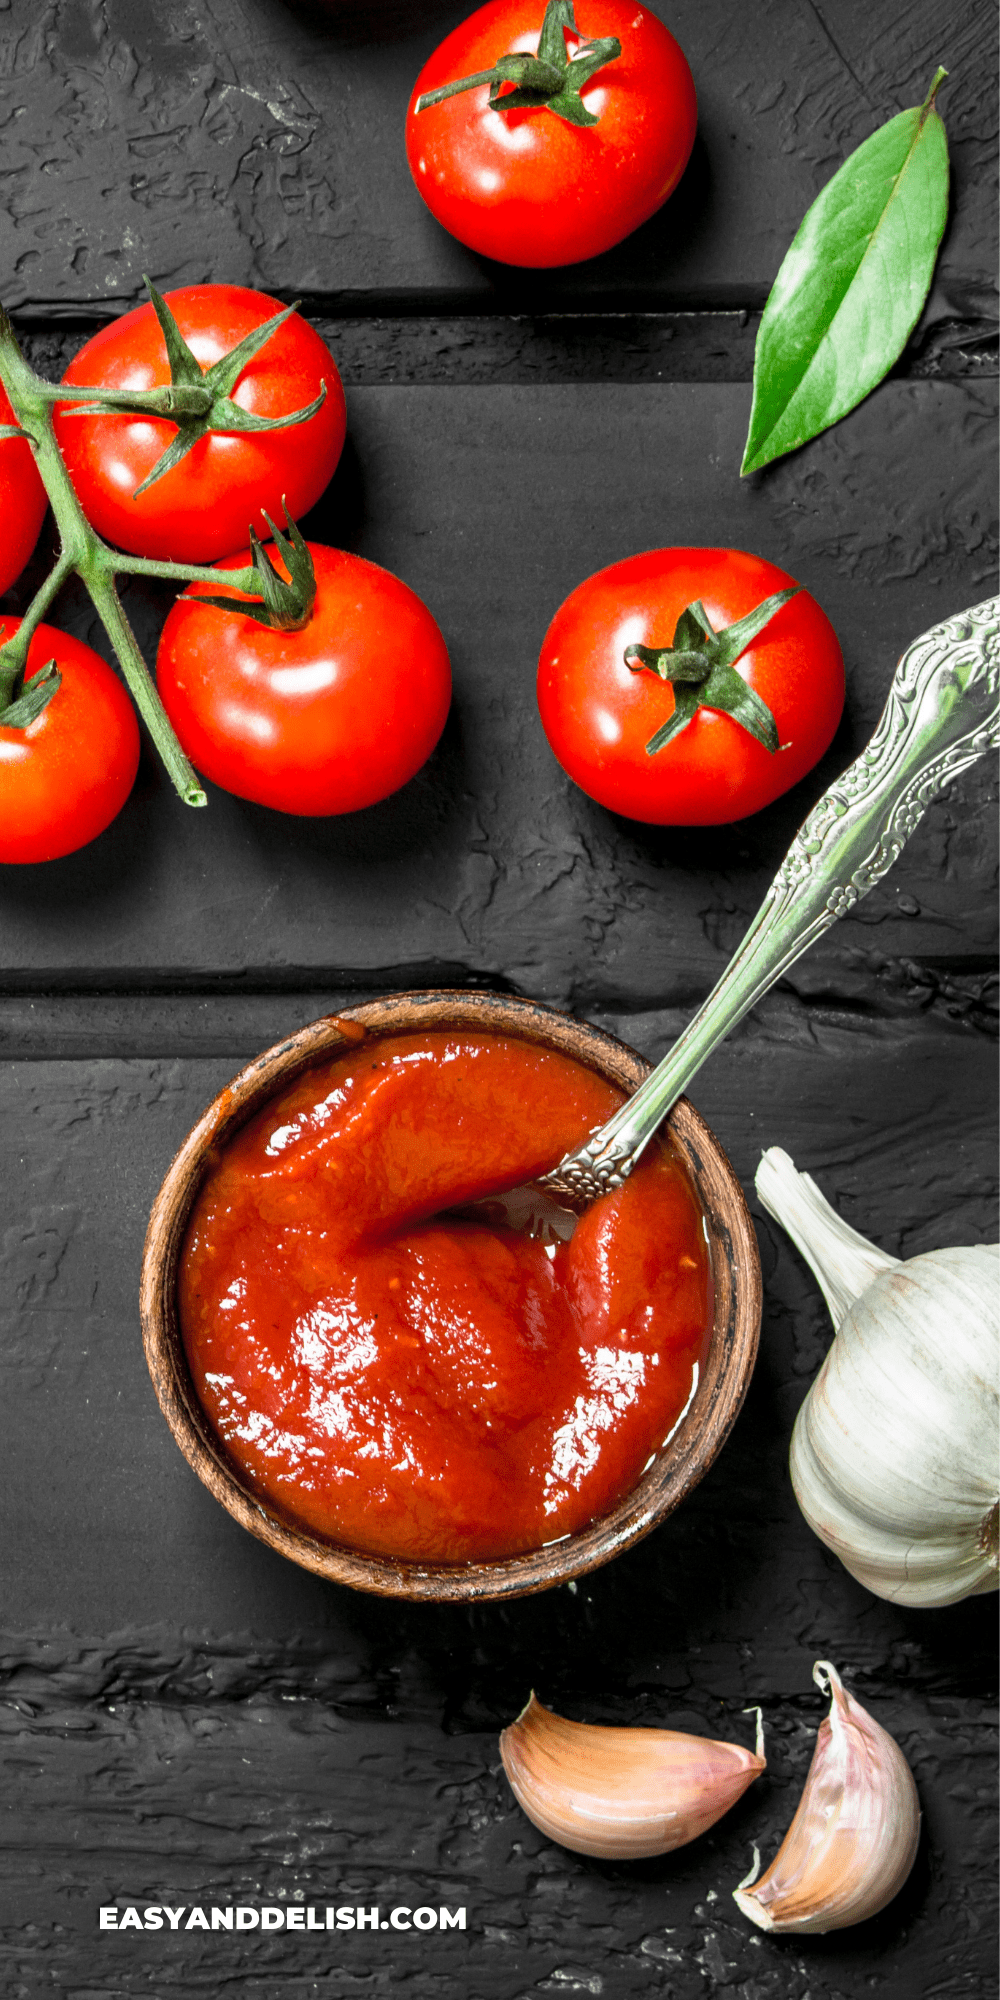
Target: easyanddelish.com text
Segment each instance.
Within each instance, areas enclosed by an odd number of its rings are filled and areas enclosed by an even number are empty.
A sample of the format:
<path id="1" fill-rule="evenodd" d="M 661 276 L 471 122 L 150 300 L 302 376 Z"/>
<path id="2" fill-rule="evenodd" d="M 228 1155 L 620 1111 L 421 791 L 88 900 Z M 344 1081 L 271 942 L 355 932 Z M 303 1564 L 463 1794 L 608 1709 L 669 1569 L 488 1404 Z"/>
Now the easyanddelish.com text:
<path id="1" fill-rule="evenodd" d="M 396 1906 L 383 1915 L 378 1906 L 317 1906 L 300 1904 L 247 1906 L 229 1904 L 221 1906 L 99 1906 L 99 1929 L 115 1931 L 138 1930 L 270 1931 L 461 1930 L 466 1929 L 466 1908 L 451 1910 L 442 1906 Z"/>

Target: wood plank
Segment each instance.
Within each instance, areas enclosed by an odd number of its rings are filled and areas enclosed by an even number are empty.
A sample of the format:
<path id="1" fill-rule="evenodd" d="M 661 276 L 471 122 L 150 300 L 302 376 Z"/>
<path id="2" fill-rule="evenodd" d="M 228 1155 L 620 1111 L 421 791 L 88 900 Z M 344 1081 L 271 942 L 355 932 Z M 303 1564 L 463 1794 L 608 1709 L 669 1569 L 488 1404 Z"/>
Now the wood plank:
<path id="1" fill-rule="evenodd" d="M 390 9 L 374 2 L 295 10 L 266 0 L 212 0 L 195 10 L 164 0 L 111 0 L 99 10 L 39 10 L 31 0 L 13 0 L 6 17 L 6 71 L 15 113 L 7 131 L 0 255 L 6 307 L 114 309 L 139 297 L 143 270 L 164 286 L 221 279 L 378 309 L 397 297 L 484 302 L 530 310 L 608 298 L 655 305 L 759 308 L 804 211 L 837 164 L 886 117 L 923 99 L 938 60 L 951 72 L 943 102 L 954 165 L 953 217 L 929 313 L 936 320 L 993 313 L 993 11 L 985 0 L 917 0 L 904 10 L 886 0 L 831 0 L 822 11 L 786 0 L 735 10 L 723 0 L 653 0 L 689 56 L 699 95 L 699 137 L 684 182 L 660 215 L 607 256 L 559 273 L 522 275 L 467 253 L 430 218 L 412 187 L 401 142 L 405 109 L 416 71 L 444 33 L 468 12 L 467 0 Z"/>
<path id="2" fill-rule="evenodd" d="M 190 1473 L 165 1428 L 145 1371 L 137 1325 L 138 1268 L 146 1216 L 170 1157 L 201 1110 L 237 1067 L 245 1049 L 230 1056 L 39 1061 L 7 1064 L 0 1073 L 0 1133 L 11 1195 L 3 1239 L 0 1456 L 5 1493 L 4 1620 L 17 1631 L 65 1622 L 86 1633 L 167 1624 L 279 1635 L 326 1618 L 336 1602 L 351 1622 L 359 1600 L 332 1590 L 266 1551 L 232 1523 Z M 816 1177 L 852 1222 L 895 1253 L 907 1255 L 948 1242 L 989 1240 L 993 1230 L 992 1047 L 983 1037 L 941 1017 L 887 1022 L 834 1013 L 774 997 L 710 1060 L 692 1092 L 749 1189 L 762 1145 L 781 1144 Z M 695 1496 L 636 1557 L 612 1566 L 600 1588 L 616 1595 L 652 1560 L 660 1588 L 697 1600 L 706 1536 L 712 1543 L 717 1586 L 700 1605 L 688 1636 L 725 1653 L 726 1634 L 771 1630 L 776 1670 L 791 1657 L 761 1598 L 772 1587 L 749 1556 L 763 1516 L 778 1530 L 797 1577 L 829 1581 L 847 1633 L 865 1597 L 802 1528 L 781 1466 L 794 1411 L 828 1344 L 829 1329 L 819 1292 L 773 1225 L 763 1224 L 768 1315 L 760 1367 L 735 1437 Z M 653 1057 L 676 1033 L 675 1019 L 659 1010 L 641 1018 L 604 1011 L 594 1017 Z M 916 1622 L 882 1605 L 872 1644 L 882 1646 Z M 419 1619 L 421 1613 L 369 1608 L 361 1620 Z M 274 1028 L 274 1002 L 262 1006 L 258 1049 Z M 498 1636 L 508 1613 L 495 1613 Z"/>
<path id="3" fill-rule="evenodd" d="M 527 1994 L 644 1995 L 733 1992 L 807 2000 L 821 1976 L 838 1995 L 876 1980 L 887 2000 L 991 1981 L 992 1892 L 984 1876 L 973 1913 L 953 1861 L 974 1840 L 985 1863 L 993 1834 L 986 1798 L 972 1804 L 980 1768 L 995 1744 L 995 1724 L 982 1701 L 943 1701 L 905 1683 L 891 1693 L 854 1676 L 859 1694 L 902 1744 L 916 1774 L 925 1811 L 924 1843 L 911 1883 L 888 1912 L 856 1931 L 767 1947 L 730 1901 L 758 1842 L 769 1856 L 793 1814 L 824 1705 L 803 1671 L 789 1690 L 764 1698 L 770 1766 L 765 1779 L 702 1841 L 662 1860 L 628 1866 L 586 1861 L 548 1843 L 518 1810 L 498 1764 L 497 1730 L 512 1714 L 500 1701 L 497 1719 L 445 1732 L 428 1721 L 348 1719 L 322 1698 L 266 1696 L 135 1701 L 115 1685 L 118 1660 L 111 1651 L 88 1656 L 94 1700 L 70 1690 L 79 1665 L 16 1663 L 16 1705 L 0 1708 L 0 1735 L 7 1772 L 3 1818 L 18 1831 L 5 1867 L 0 1950 L 10 1993 L 67 1989 L 90 2000 L 229 1992 L 264 2000 L 397 1994 L 428 2000 L 518 2000 Z M 652 1684 L 616 1702 L 567 1704 L 591 1720 L 642 1721 L 749 1743 L 752 1721 L 736 1703 Z M 322 1924 L 328 1907 L 377 1908 L 380 1930 L 295 1933 L 188 1929 L 192 1909 L 311 1906 Z M 178 1932 L 99 1934 L 99 1904 L 180 1909 Z M 466 1910 L 466 1931 L 393 1931 L 390 1909 Z M 593 1614 L 577 1606 L 576 1644 L 591 1645 Z"/>
<path id="4" fill-rule="evenodd" d="M 394 799 L 344 819 L 297 821 L 213 792 L 207 813 L 183 809 L 150 758 L 120 819 L 92 846 L 65 861 L 5 871 L 0 887 L 0 980 L 8 988 L 267 983 L 314 987 L 500 980 L 558 1004 L 690 1005 L 715 983 L 809 805 L 871 734 L 901 647 L 931 623 L 992 589 L 994 384 L 954 382 L 890 382 L 834 431 L 752 483 L 736 478 L 749 401 L 744 385 L 357 388 L 350 393 L 350 439 L 339 471 L 308 525 L 315 538 L 349 546 L 406 578 L 436 614 L 452 653 L 456 701 L 441 744 L 425 770 Z M 750 547 L 785 566 L 814 592 L 840 633 L 848 669 L 848 714 L 823 764 L 787 798 L 734 830 L 645 829 L 596 808 L 559 771 L 536 720 L 533 687 L 538 645 L 557 604 L 588 573 L 636 550 L 669 542 Z M 815 952 L 803 977 L 831 994 L 911 992 L 909 965 L 988 957 L 995 940 L 989 889 L 995 854 L 990 768 L 984 763 L 931 809 L 890 876 Z M 128 601 L 149 657 L 171 595 L 155 585 L 130 591 Z M 68 629 L 103 644 L 79 591 L 58 609 Z"/>

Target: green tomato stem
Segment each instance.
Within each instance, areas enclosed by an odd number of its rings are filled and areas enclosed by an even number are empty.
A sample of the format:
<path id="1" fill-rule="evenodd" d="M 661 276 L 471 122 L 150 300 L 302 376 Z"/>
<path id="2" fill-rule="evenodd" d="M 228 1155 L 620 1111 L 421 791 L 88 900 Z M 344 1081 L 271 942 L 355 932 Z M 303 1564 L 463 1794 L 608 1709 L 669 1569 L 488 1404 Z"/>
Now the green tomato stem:
<path id="1" fill-rule="evenodd" d="M 112 575 L 99 565 L 92 573 L 83 572 L 83 578 L 117 655 L 134 700 L 152 736 L 168 774 L 182 800 L 190 807 L 207 806 L 207 797 L 192 767 L 182 750 L 163 709 L 156 687 L 122 607 Z"/>
<path id="2" fill-rule="evenodd" d="M 148 414 L 173 419 L 184 416 L 200 417 L 208 413 L 213 403 L 213 392 L 208 385 L 177 383 L 166 384 L 147 391 L 81 385 L 51 384 L 37 377 L 38 393 L 46 403 L 63 405 L 66 414 L 76 414 L 73 404 L 107 403 L 116 407 L 127 401 L 127 414 Z"/>
<path id="3" fill-rule="evenodd" d="M 601 37 L 583 44 L 570 59 L 564 41 L 565 29 L 577 34 L 574 0 L 548 0 L 539 33 L 537 53 L 523 52 L 500 55 L 492 68 L 455 80 L 424 93 L 416 100 L 415 113 L 485 84 L 489 84 L 491 110 L 548 109 L 571 124 L 589 126 L 599 121 L 583 104 L 580 93 L 599 70 L 622 55 L 622 45 L 616 36 Z M 505 82 L 515 86 L 508 95 L 499 95 Z"/>
<path id="4" fill-rule="evenodd" d="M 492 68 L 441 86 L 419 97 L 414 109 L 418 113 L 434 105 L 484 84 L 493 84 L 496 79 L 496 70 Z"/>
<path id="5" fill-rule="evenodd" d="M 71 573 L 72 565 L 67 557 L 61 554 L 54 567 L 36 593 L 15 634 L 0 649 L 0 717 L 20 694 L 31 640 L 46 611 Z"/>
<path id="6" fill-rule="evenodd" d="M 252 566 L 227 572 L 215 567 L 158 562 L 154 559 L 115 554 L 115 568 L 117 572 L 151 577 L 172 582 L 207 582 L 217 587 L 224 585 L 251 595 L 258 594 L 259 580 Z"/>

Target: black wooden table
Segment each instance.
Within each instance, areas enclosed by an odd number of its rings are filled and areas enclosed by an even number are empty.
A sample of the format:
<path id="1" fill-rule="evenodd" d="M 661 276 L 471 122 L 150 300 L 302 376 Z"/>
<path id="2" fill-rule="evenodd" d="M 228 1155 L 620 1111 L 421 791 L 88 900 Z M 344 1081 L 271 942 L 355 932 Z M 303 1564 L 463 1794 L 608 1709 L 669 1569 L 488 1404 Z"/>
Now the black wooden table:
<path id="1" fill-rule="evenodd" d="M 55 375 L 89 331 L 138 299 L 144 269 L 163 287 L 224 278 L 304 301 L 339 359 L 348 392 L 349 446 L 306 531 L 384 563 L 425 597 L 452 650 L 456 701 L 438 752 L 402 794 L 345 820 L 295 822 L 212 791 L 207 814 L 181 807 L 150 753 L 117 824 L 82 854 L 0 879 L 3 1200 L 0 1384 L 4 1504 L 1 1704 L 4 1871 L 0 1988 L 12 2000 L 48 1995 L 440 1996 L 440 2000 L 518 2000 L 530 1994 L 770 2000 L 994 1993 L 991 1836 L 994 1600 L 904 1613 L 856 1586 L 800 1520 L 786 1472 L 790 1425 L 830 1336 L 818 1288 L 779 1230 L 758 1217 L 767 1294 L 760 1365 L 733 1438 L 697 1493 L 646 1544 L 575 1588 L 475 1611 L 398 1606 L 324 1585 L 254 1543 L 208 1498 L 169 1439 L 142 1363 L 136 1285 L 145 1218 L 170 1156 L 203 1105 L 246 1058 L 309 1018 L 383 991 L 438 983 L 509 989 L 580 1013 L 657 1057 L 724 967 L 803 813 L 869 734 L 904 643 L 994 587 L 993 11 L 984 0 L 762 0 L 653 0 L 689 55 L 700 96 L 700 135 L 682 187 L 657 219 L 593 265 L 537 275 L 489 267 L 440 232 L 412 190 L 400 141 L 404 106 L 419 63 L 467 9 L 451 0 L 354 0 L 312 13 L 273 0 L 10 0 L 4 19 L 2 293 L 37 364 Z M 707 1065 L 693 1092 L 749 1189 L 762 1145 L 784 1145 L 855 1224 L 900 1255 L 993 1237 L 993 773 L 983 764 L 932 807 L 892 874 L 781 985 Z M 669 542 L 733 544 L 775 559 L 811 588 L 838 627 L 848 668 L 847 715 L 826 760 L 792 796 L 737 827 L 696 833 L 630 825 L 588 802 L 551 759 L 534 712 L 534 661 L 549 617 L 572 586 L 617 557 Z M 837 429 L 750 483 L 738 481 L 757 321 L 778 263 L 805 208 L 844 155 L 892 112 L 921 101 L 939 60 L 954 173 L 952 218 L 925 316 L 893 378 Z M 550 1844 L 520 1815 L 500 1770 L 496 1737 L 530 1690 L 580 1719 L 656 1723 L 749 1741 L 745 1705 L 761 1702 L 768 1727 L 768 1775 L 710 1835 L 665 1860 L 627 1866 L 584 1860 Z M 823 1705 L 809 1678 L 816 1657 L 830 1657 L 910 1757 L 926 1815 L 918 1865 L 899 1900 L 864 1927 L 814 1940 L 770 1941 L 751 1931 L 729 1898 L 757 1841 L 769 1859 L 797 1801 Z M 99 1904 L 464 1906 L 464 1933 L 100 1933 Z M 129 610 L 149 646 L 171 598 L 157 587 L 130 589 Z M 84 599 L 69 591 L 59 621 L 106 650 Z"/>

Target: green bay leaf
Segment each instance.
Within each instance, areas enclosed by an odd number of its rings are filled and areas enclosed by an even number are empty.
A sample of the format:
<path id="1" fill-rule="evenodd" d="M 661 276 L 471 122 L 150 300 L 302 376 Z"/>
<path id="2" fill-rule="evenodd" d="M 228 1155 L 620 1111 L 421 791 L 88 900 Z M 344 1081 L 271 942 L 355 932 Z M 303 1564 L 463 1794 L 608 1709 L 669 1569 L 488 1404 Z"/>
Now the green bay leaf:
<path id="1" fill-rule="evenodd" d="M 924 105 L 901 113 L 879 129 L 851 155 L 810 207 L 782 264 L 768 300 L 757 337 L 750 425 L 741 472 L 745 476 L 806 442 L 854 408 L 879 383 L 898 358 L 923 309 L 946 219 L 948 200 L 948 152 L 944 126 L 933 102 L 946 71 L 938 70 Z"/>

